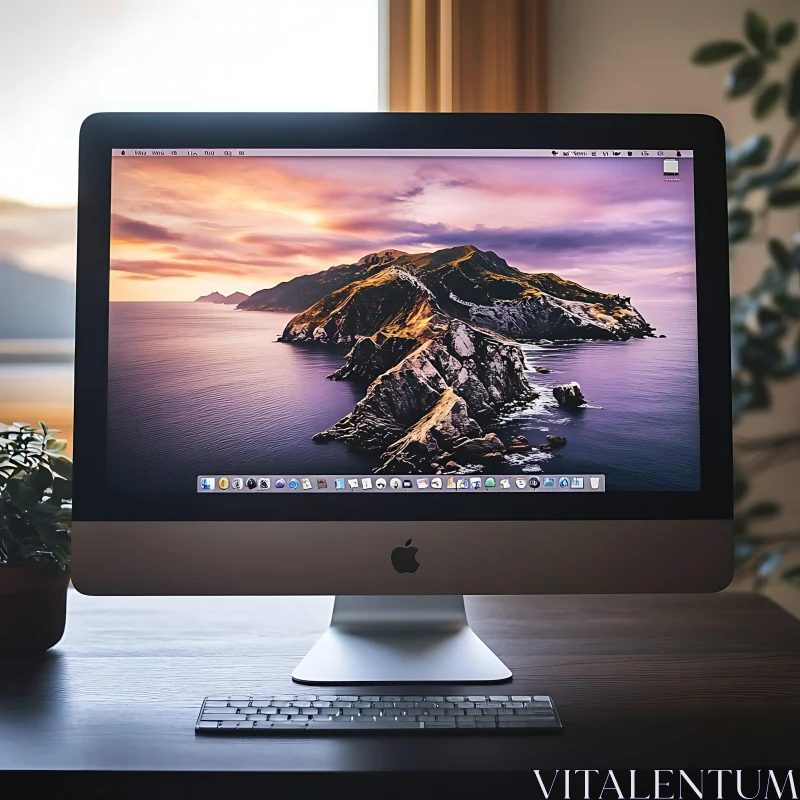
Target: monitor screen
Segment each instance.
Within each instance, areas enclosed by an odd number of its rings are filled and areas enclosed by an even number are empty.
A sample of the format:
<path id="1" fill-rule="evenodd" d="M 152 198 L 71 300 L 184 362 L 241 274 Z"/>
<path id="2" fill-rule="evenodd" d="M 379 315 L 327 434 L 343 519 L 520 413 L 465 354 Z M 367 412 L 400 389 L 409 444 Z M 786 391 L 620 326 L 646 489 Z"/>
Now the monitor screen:
<path id="1" fill-rule="evenodd" d="M 697 491 L 700 487 L 700 451 L 693 155 L 690 151 L 436 150 L 119 150 L 112 153 L 108 406 L 108 479 L 115 492 L 251 495 L 349 493 L 356 497 L 380 492 L 593 493 L 621 491 Z"/>

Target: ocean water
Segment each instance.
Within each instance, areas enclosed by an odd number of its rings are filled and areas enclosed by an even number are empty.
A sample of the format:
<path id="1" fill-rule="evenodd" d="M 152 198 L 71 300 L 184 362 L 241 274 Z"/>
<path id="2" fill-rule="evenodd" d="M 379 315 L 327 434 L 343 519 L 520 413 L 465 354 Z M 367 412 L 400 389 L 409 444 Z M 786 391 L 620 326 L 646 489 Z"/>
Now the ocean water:
<path id="1" fill-rule="evenodd" d="M 232 307 L 187 303 L 111 303 L 109 351 L 109 473 L 112 484 L 121 489 L 149 491 L 194 491 L 197 474 L 370 473 L 377 463 L 376 457 L 352 452 L 340 443 L 314 443 L 310 438 L 350 412 L 365 390 L 360 384 L 325 380 L 343 361 L 344 351 L 309 348 L 276 341 L 292 314 L 235 311 Z M 499 420 L 494 428 L 504 438 L 522 433 L 534 444 L 544 443 L 547 432 L 568 437 L 567 446 L 550 454 L 534 452 L 518 457 L 499 472 L 605 473 L 611 489 L 693 489 L 699 484 L 699 455 L 695 328 L 694 307 L 671 303 L 638 304 L 638 308 L 667 338 L 613 343 L 523 344 L 531 381 L 540 388 L 540 397 L 529 408 Z M 577 380 L 591 406 L 570 413 L 559 408 L 552 397 L 552 385 Z M 547 376 L 534 372 L 536 364 L 552 370 Z"/>

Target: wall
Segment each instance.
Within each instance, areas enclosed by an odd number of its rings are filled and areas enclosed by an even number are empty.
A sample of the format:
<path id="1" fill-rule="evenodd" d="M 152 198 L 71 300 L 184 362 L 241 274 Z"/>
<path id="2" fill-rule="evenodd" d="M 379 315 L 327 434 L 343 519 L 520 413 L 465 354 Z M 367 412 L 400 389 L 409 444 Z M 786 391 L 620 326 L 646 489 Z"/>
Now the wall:
<path id="1" fill-rule="evenodd" d="M 745 10 L 752 7 L 764 14 L 772 25 L 789 17 L 800 21 L 800 4 L 795 0 L 672 0 L 663 3 L 650 0 L 551 0 L 550 9 L 548 84 L 550 112 L 678 112 L 711 114 L 721 120 L 731 141 L 739 142 L 756 131 L 768 132 L 778 141 L 789 127 L 784 115 L 778 111 L 763 125 L 756 125 L 750 116 L 750 100 L 725 101 L 722 88 L 725 66 L 697 68 L 688 61 L 696 45 L 715 39 L 740 37 Z M 763 530 L 771 532 L 800 529 L 800 463 L 765 471 L 753 483 L 753 497 L 777 499 L 786 508 L 783 517 L 764 525 Z M 800 380 L 776 388 L 774 407 L 767 412 L 751 414 L 736 431 L 751 437 L 800 429 Z M 736 252 L 731 266 L 733 291 L 739 291 L 752 285 L 766 261 L 763 245 L 749 245 Z M 769 593 L 800 615 L 800 591 L 777 585 Z M 800 213 L 783 211 L 773 228 L 786 237 L 800 228 Z M 800 50 L 796 41 L 782 60 L 787 66 L 797 57 Z"/>

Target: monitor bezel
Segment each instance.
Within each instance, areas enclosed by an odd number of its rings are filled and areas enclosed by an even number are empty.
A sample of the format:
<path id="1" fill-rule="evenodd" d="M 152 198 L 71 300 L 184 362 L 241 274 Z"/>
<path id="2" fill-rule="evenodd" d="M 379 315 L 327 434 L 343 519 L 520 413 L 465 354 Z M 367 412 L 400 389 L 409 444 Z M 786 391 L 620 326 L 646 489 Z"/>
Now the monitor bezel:
<path id="1" fill-rule="evenodd" d="M 732 460 L 730 388 L 729 288 L 724 133 L 718 120 L 705 115 L 432 114 L 335 113 L 189 114 L 94 114 L 83 123 L 80 139 L 74 453 L 75 463 L 74 518 L 80 521 L 172 521 L 479 520 L 730 519 L 732 515 Z M 404 494 L 315 494 L 312 504 L 304 495 L 229 495 L 186 492 L 126 493 L 112 490 L 107 477 L 107 399 L 111 177 L 111 150 L 130 149 L 213 148 L 291 148 L 520 149 L 557 147 L 567 149 L 684 149 L 693 151 L 696 235 L 701 486 L 698 491 L 609 491 L 601 494 L 509 493 L 499 502 L 485 493 L 415 493 L 412 504 Z"/>

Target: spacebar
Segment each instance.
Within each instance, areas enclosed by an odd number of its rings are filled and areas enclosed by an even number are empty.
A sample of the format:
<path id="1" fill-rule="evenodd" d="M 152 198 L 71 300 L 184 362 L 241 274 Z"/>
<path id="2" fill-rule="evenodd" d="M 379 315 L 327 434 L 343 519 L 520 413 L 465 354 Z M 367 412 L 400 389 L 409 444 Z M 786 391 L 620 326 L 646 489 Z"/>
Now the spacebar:
<path id="1" fill-rule="evenodd" d="M 357 731 L 362 732 L 395 730 L 393 731 L 422 730 L 422 723 L 415 721 L 397 721 L 393 720 L 379 721 L 363 721 L 342 719 L 341 721 L 331 722 L 310 722 L 307 727 L 308 731 L 320 730 L 331 731 Z"/>

